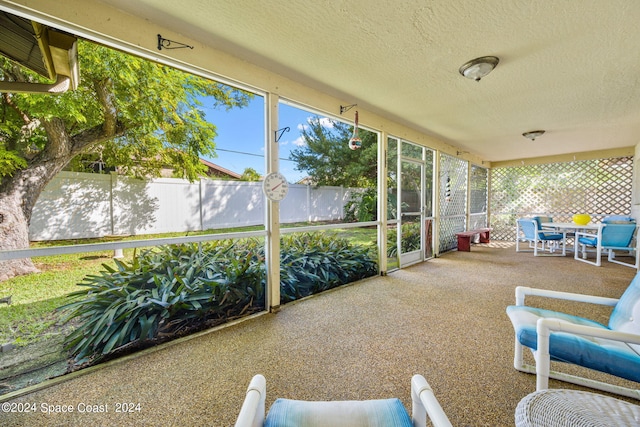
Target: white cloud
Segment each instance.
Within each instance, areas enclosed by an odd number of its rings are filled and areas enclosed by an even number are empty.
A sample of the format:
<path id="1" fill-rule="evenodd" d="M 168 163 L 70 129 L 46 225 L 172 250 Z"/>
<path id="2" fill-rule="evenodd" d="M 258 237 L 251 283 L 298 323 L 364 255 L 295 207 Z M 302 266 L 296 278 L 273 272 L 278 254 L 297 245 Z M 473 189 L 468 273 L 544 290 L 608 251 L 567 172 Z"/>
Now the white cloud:
<path id="1" fill-rule="evenodd" d="M 320 119 L 320 123 L 323 127 L 332 128 L 334 127 L 334 125 L 332 121 L 329 118 L 323 117 L 321 118 Z"/>
<path id="2" fill-rule="evenodd" d="M 298 123 L 297 128 L 298 132 L 302 133 L 304 131 L 309 129 L 309 121 L 318 119 L 321 125 L 322 126 L 329 129 L 334 129 L 334 123 L 329 118 L 325 117 L 309 116 L 304 123 Z M 290 143 L 297 147 L 302 147 L 307 145 L 306 142 L 302 136 L 301 136 L 291 142 L 287 141 L 281 141 L 280 144 L 283 145 L 287 145 Z"/>

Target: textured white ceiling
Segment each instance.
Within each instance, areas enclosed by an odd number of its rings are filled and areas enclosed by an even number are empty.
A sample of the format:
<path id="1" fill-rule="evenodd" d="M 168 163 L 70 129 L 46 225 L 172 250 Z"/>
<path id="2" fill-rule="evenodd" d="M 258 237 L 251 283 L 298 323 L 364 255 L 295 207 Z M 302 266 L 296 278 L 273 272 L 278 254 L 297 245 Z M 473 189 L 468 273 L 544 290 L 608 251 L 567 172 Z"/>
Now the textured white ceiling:
<path id="1" fill-rule="evenodd" d="M 498 161 L 633 146 L 640 142 L 640 1 L 632 0 L 313 0 L 103 0 L 109 4 L 295 80 L 436 137 L 487 160 Z M 464 79 L 457 71 L 467 61 L 486 54 L 500 57 L 500 65 L 480 82 Z M 521 136 L 523 132 L 542 128 L 548 132 L 533 143 Z"/>

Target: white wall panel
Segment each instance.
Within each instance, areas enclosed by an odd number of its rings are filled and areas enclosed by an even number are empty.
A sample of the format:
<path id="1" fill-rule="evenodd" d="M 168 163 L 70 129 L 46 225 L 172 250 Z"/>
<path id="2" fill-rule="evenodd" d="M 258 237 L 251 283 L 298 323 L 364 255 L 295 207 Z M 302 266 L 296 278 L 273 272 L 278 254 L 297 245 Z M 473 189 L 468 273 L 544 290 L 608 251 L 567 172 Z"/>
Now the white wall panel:
<path id="1" fill-rule="evenodd" d="M 342 187 L 319 187 L 315 188 L 310 188 L 309 212 L 308 221 L 320 221 L 342 219 L 343 217 L 343 207 L 346 201 L 344 199 L 346 193 Z"/>
<path id="2" fill-rule="evenodd" d="M 30 226 L 30 239 L 35 240 L 54 240 L 98 237 L 111 234 L 110 199 L 111 175 L 84 174 L 68 172 L 62 172 L 53 178 L 40 195 L 33 211 Z"/>
<path id="3" fill-rule="evenodd" d="M 219 181 L 203 180 L 203 188 L 202 213 L 204 229 L 235 227 L 264 224 L 264 199 L 261 182 L 225 181 Z"/>
<path id="4" fill-rule="evenodd" d="M 286 197 L 280 203 L 280 223 L 303 222 L 308 221 L 309 211 L 308 190 L 308 186 L 299 184 L 295 184 L 293 185 L 289 185 L 289 190 Z"/>
<path id="5" fill-rule="evenodd" d="M 30 227 L 30 240 L 53 240 L 102 237 L 109 235 L 131 235 L 190 231 L 258 225 L 264 224 L 265 212 L 265 200 L 260 182 L 225 181 L 204 179 L 191 183 L 186 180 L 167 178 L 144 180 L 114 175 L 60 172 L 44 190 L 35 206 Z M 292 184 L 287 196 L 280 204 L 280 223 L 340 220 L 343 216 L 344 205 L 351 191 L 338 187 L 314 187 Z"/>

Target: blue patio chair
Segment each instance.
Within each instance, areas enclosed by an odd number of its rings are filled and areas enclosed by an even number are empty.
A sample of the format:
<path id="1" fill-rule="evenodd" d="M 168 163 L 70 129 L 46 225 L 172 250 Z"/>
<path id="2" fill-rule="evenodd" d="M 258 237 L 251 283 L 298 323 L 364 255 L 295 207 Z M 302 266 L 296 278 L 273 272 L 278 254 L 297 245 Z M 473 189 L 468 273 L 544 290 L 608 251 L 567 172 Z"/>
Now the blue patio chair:
<path id="1" fill-rule="evenodd" d="M 606 252 L 608 261 L 619 264 L 638 269 L 640 265 L 640 260 L 637 243 L 637 227 L 636 222 L 620 220 L 614 220 L 605 218 L 598 229 L 597 233 L 584 232 L 580 231 L 576 232 L 576 243 L 577 247 L 574 256 L 575 259 L 581 261 L 597 266 L 601 265 L 602 252 Z M 624 251 L 634 256 L 634 262 L 632 263 L 617 260 L 615 251 Z M 595 252 L 596 256 L 595 261 L 587 258 L 587 247 L 595 248 Z M 580 251 L 582 255 L 580 258 Z"/>
<path id="2" fill-rule="evenodd" d="M 536 221 L 538 229 L 541 230 L 545 230 L 549 231 L 550 230 L 554 230 L 547 227 L 544 227 L 540 224 L 545 223 L 549 223 L 553 222 L 553 218 L 549 216 L 535 216 L 532 218 L 535 222 Z"/>
<path id="3" fill-rule="evenodd" d="M 553 254 L 556 255 L 566 255 L 566 232 L 544 231 L 539 228 L 539 222 L 530 218 L 522 218 L 517 219 L 516 236 L 516 252 L 531 252 L 531 250 L 520 250 L 520 242 L 529 242 L 529 249 L 533 248 L 534 256 L 538 256 L 538 250 L 545 251 L 545 245 L 551 254 L 557 249 L 560 243 L 562 243 L 562 254 Z"/>
<path id="4" fill-rule="evenodd" d="M 429 419 L 434 427 L 451 427 L 451 424 L 424 377 L 420 375 L 414 375 L 411 380 L 412 413 L 410 418 L 400 400 L 395 398 L 372 400 L 330 401 L 303 401 L 277 398 L 267 413 L 265 412 L 266 382 L 264 376 L 258 374 L 253 377 L 248 387 L 245 399 L 234 427 L 273 427 L 296 426 L 300 427 L 329 426 L 348 426 L 352 427 L 363 426 L 425 427 Z"/>
<path id="5" fill-rule="evenodd" d="M 627 289 L 619 299 L 523 287 L 516 287 L 516 305 L 509 306 L 506 310 L 515 330 L 515 344 L 514 367 L 519 371 L 537 374 L 537 390 L 548 389 L 548 379 L 552 378 L 604 391 L 640 399 L 640 390 L 551 370 L 550 361 L 557 361 L 577 365 L 640 383 L 640 316 L 638 312 L 640 305 L 640 273 L 637 273 Z M 606 326 L 590 319 L 540 308 L 525 306 L 525 297 L 530 295 L 609 306 L 614 307 Z M 534 353 L 535 367 L 524 362 L 523 351 L 526 346 Z"/>

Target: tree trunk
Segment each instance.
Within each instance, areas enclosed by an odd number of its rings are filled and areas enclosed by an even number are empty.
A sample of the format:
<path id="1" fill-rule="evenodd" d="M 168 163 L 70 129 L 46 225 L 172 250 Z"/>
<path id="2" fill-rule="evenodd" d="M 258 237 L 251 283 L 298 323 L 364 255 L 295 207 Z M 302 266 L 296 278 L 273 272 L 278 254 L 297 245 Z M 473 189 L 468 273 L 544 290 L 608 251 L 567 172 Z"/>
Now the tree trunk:
<path id="1" fill-rule="evenodd" d="M 13 176 L 3 178 L 0 187 L 0 251 L 7 251 L 29 248 L 29 225 L 33 209 L 38 198 L 45 187 L 65 166 L 74 156 L 93 145 L 123 134 L 124 130 L 116 121 L 114 125 L 102 124 L 93 128 L 88 129 L 70 138 L 67 133 L 63 119 L 58 118 L 52 118 L 42 123 L 47 135 L 47 143 L 44 149 L 37 156 L 30 160 L 27 168 L 17 171 Z M 38 271 L 29 258 L 14 260 L 0 261 L 0 281 L 13 277 Z M 108 119 L 104 123 L 111 123 Z"/>
<path id="2" fill-rule="evenodd" d="M 0 250 L 7 251 L 29 248 L 29 225 L 34 206 L 43 189 L 68 161 L 66 157 L 49 158 L 42 160 L 46 156 L 41 156 L 41 160 L 30 164 L 28 168 L 16 172 L 12 177 L 5 179 L 0 187 Z M 29 258 L 0 261 L 0 281 L 20 275 L 33 273 L 38 271 Z"/>
<path id="3" fill-rule="evenodd" d="M 43 124 L 47 131 L 49 143 L 46 148 L 30 161 L 27 168 L 17 171 L 13 176 L 4 178 L 0 187 L 0 250 L 5 251 L 29 248 L 29 225 L 33 209 L 38 198 L 45 187 L 57 173 L 61 171 L 74 154 L 71 149 L 72 145 L 65 131 L 63 121 L 59 119 L 53 119 Z M 0 281 L 6 280 L 12 277 L 37 272 L 37 269 L 29 258 L 0 261 Z"/>
<path id="4" fill-rule="evenodd" d="M 9 193 L 0 193 L 0 250 L 24 249 L 29 247 L 29 220 L 22 209 L 23 201 L 19 190 L 15 189 Z M 29 258 L 23 258 L 14 260 L 0 261 L 0 282 L 15 276 L 32 273 L 38 271 Z"/>
<path id="5" fill-rule="evenodd" d="M 31 169 L 26 169 L 17 172 L 13 177 L 0 188 L 0 250 L 6 251 L 29 248 L 29 224 L 32 210 L 38 196 L 48 181 L 43 182 L 45 177 L 39 179 L 35 176 L 30 176 Z M 38 271 L 29 258 L 0 261 L 0 282 L 15 276 L 32 273 Z"/>

